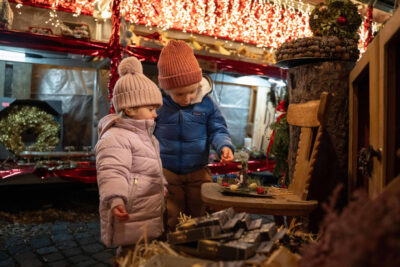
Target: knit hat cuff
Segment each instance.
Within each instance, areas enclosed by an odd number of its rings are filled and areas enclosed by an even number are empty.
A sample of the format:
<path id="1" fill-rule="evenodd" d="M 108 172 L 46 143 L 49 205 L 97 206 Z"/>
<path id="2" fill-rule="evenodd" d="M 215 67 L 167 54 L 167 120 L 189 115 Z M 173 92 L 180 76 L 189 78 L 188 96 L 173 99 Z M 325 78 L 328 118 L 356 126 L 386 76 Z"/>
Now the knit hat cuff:
<path id="1" fill-rule="evenodd" d="M 114 95 L 113 103 L 116 108 L 118 112 L 124 109 L 132 107 L 136 107 L 148 105 L 155 105 L 162 106 L 163 102 L 162 101 L 162 97 L 160 92 L 155 90 L 143 89 L 145 90 L 141 90 L 131 91 L 125 92 Z"/>
<path id="2" fill-rule="evenodd" d="M 199 69 L 197 70 L 192 72 L 182 73 L 170 76 L 158 77 L 160 87 L 163 89 L 170 89 L 182 87 L 196 83 L 200 82 L 202 78 L 202 71 L 203 70 Z"/>

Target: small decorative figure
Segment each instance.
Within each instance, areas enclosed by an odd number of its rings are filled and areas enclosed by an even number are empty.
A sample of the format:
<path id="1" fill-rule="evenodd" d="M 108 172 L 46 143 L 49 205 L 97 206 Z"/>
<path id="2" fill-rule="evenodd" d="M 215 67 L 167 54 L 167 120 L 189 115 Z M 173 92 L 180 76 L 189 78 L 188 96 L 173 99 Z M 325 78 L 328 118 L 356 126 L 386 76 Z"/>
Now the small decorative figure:
<path id="1" fill-rule="evenodd" d="M 248 187 L 247 178 L 248 162 L 249 156 L 247 152 L 245 151 L 241 151 L 236 153 L 235 154 L 235 160 L 237 160 L 241 162 L 241 169 L 239 177 L 239 185 L 244 188 Z"/>

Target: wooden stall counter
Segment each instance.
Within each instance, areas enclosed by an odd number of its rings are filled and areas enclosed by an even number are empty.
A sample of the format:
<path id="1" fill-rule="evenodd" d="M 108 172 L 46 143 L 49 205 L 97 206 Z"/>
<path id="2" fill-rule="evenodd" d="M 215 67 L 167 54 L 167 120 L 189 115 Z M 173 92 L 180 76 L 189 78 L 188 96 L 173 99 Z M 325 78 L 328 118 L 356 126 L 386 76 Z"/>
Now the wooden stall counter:
<path id="1" fill-rule="evenodd" d="M 266 187 L 263 188 L 266 193 L 262 195 L 247 194 L 243 190 L 244 195 L 231 195 L 232 192 L 226 192 L 222 186 L 217 183 L 206 183 L 202 185 L 201 192 L 201 196 L 204 203 L 217 210 L 232 207 L 238 212 L 244 211 L 248 213 L 265 214 L 280 216 L 303 216 L 308 214 L 318 206 L 318 201 L 308 199 L 308 191 L 316 160 L 324 129 L 325 118 L 327 109 L 331 96 L 328 92 L 323 92 L 319 100 L 314 100 L 299 104 L 290 104 L 288 108 L 287 119 L 289 125 L 300 127 L 301 131 L 298 146 L 294 176 L 288 188 Z"/>
<path id="2" fill-rule="evenodd" d="M 270 187 L 266 187 L 267 193 L 271 197 L 257 197 L 235 196 L 225 195 L 221 192 L 223 187 L 217 183 L 203 183 L 201 190 L 201 195 L 203 202 L 211 208 L 211 209 L 220 210 L 233 207 L 236 212 L 245 212 L 255 214 L 265 214 L 281 216 L 300 216 L 309 214 L 314 209 L 318 206 L 318 202 L 310 200 L 308 201 L 302 200 L 296 195 L 285 189 Z"/>

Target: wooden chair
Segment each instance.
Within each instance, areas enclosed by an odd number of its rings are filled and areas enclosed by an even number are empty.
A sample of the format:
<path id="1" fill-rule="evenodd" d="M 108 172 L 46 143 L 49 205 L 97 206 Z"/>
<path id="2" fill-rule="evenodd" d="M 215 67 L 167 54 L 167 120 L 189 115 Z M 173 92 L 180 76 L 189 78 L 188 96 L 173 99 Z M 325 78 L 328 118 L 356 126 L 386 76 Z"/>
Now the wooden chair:
<path id="1" fill-rule="evenodd" d="M 290 104 L 287 113 L 287 120 L 290 125 L 301 127 L 301 131 L 298 146 L 295 168 L 292 182 L 287 189 L 272 187 L 267 187 L 268 192 L 272 197 L 268 198 L 233 196 L 228 196 L 221 193 L 221 186 L 216 183 L 206 183 L 202 185 L 201 192 L 201 196 L 204 203 L 214 209 L 218 210 L 232 207 L 238 212 L 243 211 L 250 213 L 267 214 L 281 216 L 297 216 L 306 215 L 318 206 L 318 202 L 314 200 L 307 200 L 309 186 L 323 131 L 326 112 L 330 95 L 324 91 L 320 99 L 299 104 Z M 316 137 L 313 139 L 313 129 L 317 129 Z"/>
<path id="2" fill-rule="evenodd" d="M 386 193 L 395 194 L 399 192 L 400 192 L 400 175 L 399 175 L 395 177 L 390 183 L 386 185 L 382 192 L 383 193 L 388 194 Z"/>

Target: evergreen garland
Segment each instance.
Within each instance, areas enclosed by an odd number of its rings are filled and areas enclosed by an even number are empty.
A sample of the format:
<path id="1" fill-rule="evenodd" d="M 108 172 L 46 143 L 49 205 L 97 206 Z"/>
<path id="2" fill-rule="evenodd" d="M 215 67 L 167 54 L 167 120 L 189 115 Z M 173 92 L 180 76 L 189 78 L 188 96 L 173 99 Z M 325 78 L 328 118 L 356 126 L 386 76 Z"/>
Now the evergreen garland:
<path id="1" fill-rule="evenodd" d="M 289 137 L 289 126 L 287 122 L 286 115 L 285 113 L 275 122 L 271 124 L 270 128 L 274 131 L 271 149 L 269 152 L 269 156 L 273 156 L 275 163 L 273 174 L 274 176 L 283 179 L 278 183 L 282 185 L 288 184 L 287 174 L 285 175 L 288 169 L 288 163 Z M 269 100 L 276 110 L 278 108 L 280 112 L 286 111 L 288 106 L 288 88 L 285 86 L 283 89 L 282 93 L 284 93 L 283 97 L 281 96 L 277 96 L 275 90 L 271 89 L 268 95 Z M 280 105 L 284 105 L 284 107 L 278 107 L 278 102 Z"/>
<path id="2" fill-rule="evenodd" d="M 310 27 L 315 36 L 336 36 L 340 38 L 348 38 L 358 40 L 359 38 L 358 29 L 362 22 L 361 15 L 358 13 L 357 6 L 349 0 L 327 0 L 326 3 L 321 3 L 316 6 L 311 13 L 309 21 Z"/>
<path id="3" fill-rule="evenodd" d="M 273 175 L 277 177 L 282 177 L 285 179 L 284 183 L 287 184 L 286 179 L 287 175 L 283 175 L 287 172 L 288 166 L 288 161 L 289 139 L 289 126 L 287 122 L 286 113 L 279 121 L 272 124 L 271 129 L 275 130 L 273 142 L 270 153 L 272 155 L 275 157 L 275 166 L 273 171 Z"/>

